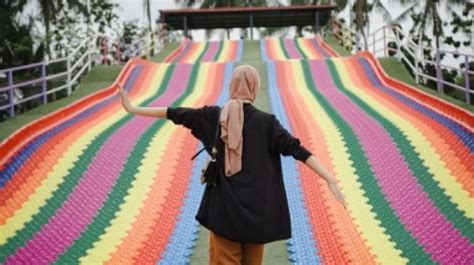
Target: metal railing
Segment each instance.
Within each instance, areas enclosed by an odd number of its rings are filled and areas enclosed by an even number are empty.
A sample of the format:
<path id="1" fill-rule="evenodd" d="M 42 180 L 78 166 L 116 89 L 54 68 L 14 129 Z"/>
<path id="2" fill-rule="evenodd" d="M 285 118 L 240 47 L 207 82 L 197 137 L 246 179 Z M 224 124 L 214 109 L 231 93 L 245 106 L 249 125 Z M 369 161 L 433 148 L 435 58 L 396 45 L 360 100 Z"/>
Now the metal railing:
<path id="1" fill-rule="evenodd" d="M 371 33 L 367 38 L 367 49 L 377 57 L 388 57 L 390 52 L 394 53 L 398 60 L 405 63 L 409 67 L 413 74 L 418 85 L 423 78 L 427 83 L 427 79 L 437 83 L 437 92 L 444 95 L 444 87 L 448 86 L 463 92 L 465 97 L 465 102 L 469 105 L 471 103 L 474 92 L 471 88 L 470 80 L 474 77 L 474 71 L 469 68 L 469 62 L 474 60 L 474 54 L 469 54 L 441 49 L 437 49 L 423 45 L 419 42 L 417 43 L 413 40 L 398 27 L 386 25 Z M 360 43 L 360 38 L 358 38 L 356 32 L 337 20 L 332 20 L 331 24 L 330 32 L 343 46 L 347 48 L 353 53 L 365 48 Z M 443 79 L 442 69 L 450 70 L 454 70 L 465 78 L 463 86 Z M 442 54 L 451 54 L 457 57 L 464 57 L 464 68 L 448 65 L 441 62 L 441 58 Z M 436 74 L 432 76 L 423 71 L 430 65 L 434 67 Z M 425 59 L 424 53 L 429 53 L 433 56 L 434 60 Z M 389 47 L 389 43 L 395 43 L 395 47 Z"/>
<path id="2" fill-rule="evenodd" d="M 76 47 L 71 50 L 66 57 L 0 70 L 0 76 L 4 76 L 7 81 L 0 85 L 0 101 L 0 111 L 8 111 L 10 117 L 15 117 L 15 107 L 20 106 L 24 103 L 40 98 L 43 105 L 48 104 L 48 95 L 59 91 L 66 90 L 67 96 L 70 96 L 75 87 L 79 84 L 80 77 L 86 74 L 91 69 L 94 64 L 103 63 L 105 58 L 109 58 L 112 52 L 108 43 L 104 42 L 98 48 L 93 42 L 99 38 L 111 39 L 100 35 L 96 35 L 86 39 Z M 126 63 L 121 58 L 121 49 L 128 55 L 127 59 L 135 57 L 147 57 L 154 50 L 158 53 L 160 48 L 153 32 L 146 34 L 141 38 L 129 45 L 116 46 L 115 55 L 113 58 L 113 64 L 119 64 Z M 36 77 L 29 80 L 19 80 L 15 81 L 15 74 L 24 72 L 35 73 Z M 23 89 L 28 87 L 33 87 L 41 91 L 23 98 Z M 59 66 L 60 70 L 55 73 L 53 68 Z M 56 86 L 51 81 L 59 81 L 60 85 Z"/>

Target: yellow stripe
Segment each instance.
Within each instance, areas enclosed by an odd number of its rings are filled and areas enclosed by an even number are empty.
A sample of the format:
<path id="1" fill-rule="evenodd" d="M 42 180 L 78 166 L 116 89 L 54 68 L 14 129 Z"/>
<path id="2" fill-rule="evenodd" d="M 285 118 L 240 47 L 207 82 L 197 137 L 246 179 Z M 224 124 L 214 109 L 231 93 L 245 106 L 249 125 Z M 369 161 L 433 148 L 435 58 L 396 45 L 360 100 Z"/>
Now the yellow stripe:
<path id="1" fill-rule="evenodd" d="M 0 244 L 5 244 L 7 239 L 15 235 L 16 231 L 22 229 L 27 222 L 32 219 L 32 216 L 38 213 L 40 209 L 52 195 L 54 191 L 58 188 L 58 185 L 64 181 L 64 178 L 74 166 L 79 157 L 90 144 L 99 134 L 107 129 L 116 121 L 128 114 L 121 107 L 120 110 L 106 119 L 102 122 L 96 124 L 73 143 L 64 153 L 58 162 L 48 174 L 46 179 L 42 183 L 22 206 L 12 217 L 8 219 L 4 225 L 0 226 Z M 138 98 L 133 99 L 135 105 L 141 103 L 156 93 L 155 87 L 149 86 L 145 93 Z M 168 67 L 159 67 L 162 71 Z"/>
<path id="2" fill-rule="evenodd" d="M 88 250 L 87 255 L 81 258 L 80 262 L 84 264 L 99 263 L 103 263 L 110 259 L 112 253 L 116 251 L 119 245 L 131 229 L 134 222 L 139 222 L 139 220 L 135 220 L 143 206 L 147 197 L 146 197 L 152 186 L 155 174 L 161 164 L 164 157 L 166 148 L 170 141 L 171 135 L 176 131 L 177 127 L 170 122 L 166 122 L 160 131 L 153 138 L 146 152 L 130 189 L 128 195 L 125 199 L 120 211 L 116 214 L 116 218 L 112 220 L 110 226 L 106 228 L 106 233 L 100 236 L 99 241 L 94 243 L 94 248 Z M 183 103 L 183 106 L 194 104 L 200 98 L 204 91 L 205 82 L 209 74 L 209 64 L 201 64 L 195 89 L 191 95 L 189 95 Z M 162 76 L 156 76 L 154 80 L 159 81 L 163 79 Z"/>
<path id="3" fill-rule="evenodd" d="M 197 60 L 202 53 L 205 52 L 205 46 L 206 48 L 205 42 L 196 42 L 193 44 L 198 46 L 198 49 L 192 54 L 191 54 L 186 58 L 185 59 L 185 63 L 196 63 L 197 61 Z"/>
<path id="4" fill-rule="evenodd" d="M 282 60 L 287 59 L 284 53 L 283 49 L 284 49 L 280 43 L 279 38 L 271 38 L 272 46 L 276 55 L 277 58 L 274 59 L 278 60 Z"/>
<path id="5" fill-rule="evenodd" d="M 314 117 L 314 121 L 322 131 L 325 141 L 328 146 L 330 159 L 333 166 L 335 175 L 340 182 L 341 192 L 344 194 L 348 208 L 348 212 L 354 221 L 357 229 L 363 238 L 367 239 L 367 243 L 371 248 L 371 252 L 376 258 L 376 262 L 380 264 L 387 261 L 393 264 L 405 264 L 409 261 L 402 257 L 400 250 L 396 249 L 394 242 L 390 241 L 389 235 L 385 234 L 380 222 L 371 210 L 372 206 L 368 205 L 368 198 L 364 196 L 364 192 L 360 184 L 355 177 L 355 168 L 351 166 L 352 162 L 346 146 L 340 132 L 324 110 L 315 99 L 304 81 L 303 69 L 299 61 L 291 61 L 292 67 L 295 77 L 296 83 L 295 88 L 305 101 L 299 104 L 305 104 L 311 112 L 311 116 Z"/>
<path id="6" fill-rule="evenodd" d="M 304 52 L 308 59 L 319 59 L 323 57 L 319 54 L 319 53 L 311 44 L 310 39 L 302 38 L 298 38 L 297 40 L 301 48 Z"/>
<path id="7" fill-rule="evenodd" d="M 370 105 L 373 109 L 384 117 L 397 127 L 407 138 L 411 143 L 415 150 L 423 161 L 428 170 L 433 176 L 434 180 L 438 182 L 441 188 L 445 190 L 446 194 L 452 198 L 452 202 L 458 205 L 458 208 L 465 213 L 468 218 L 474 218 L 474 199 L 469 197 L 468 192 L 463 189 L 461 185 L 446 167 L 445 163 L 439 155 L 431 145 L 429 140 L 414 126 L 408 121 L 391 111 L 372 97 L 362 91 L 360 87 L 351 79 L 347 67 L 341 59 L 332 59 L 336 66 L 340 77 L 345 87 L 356 95 L 365 102 Z"/>
<path id="8" fill-rule="evenodd" d="M 219 62 L 225 62 L 227 61 L 227 57 L 229 52 L 229 44 L 230 44 L 227 40 L 220 45 L 223 45 L 222 50 L 219 56 L 216 61 Z"/>

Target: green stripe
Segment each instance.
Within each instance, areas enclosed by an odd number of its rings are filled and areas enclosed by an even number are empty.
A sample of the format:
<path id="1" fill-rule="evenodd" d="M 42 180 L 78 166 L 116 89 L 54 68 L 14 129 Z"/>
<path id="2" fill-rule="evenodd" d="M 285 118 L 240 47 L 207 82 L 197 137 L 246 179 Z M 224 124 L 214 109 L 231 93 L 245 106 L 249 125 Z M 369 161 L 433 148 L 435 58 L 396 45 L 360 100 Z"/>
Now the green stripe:
<path id="1" fill-rule="evenodd" d="M 308 57 L 300 46 L 298 41 L 296 40 L 298 39 L 294 39 L 295 46 L 296 46 L 301 55 L 303 59 L 307 59 Z"/>
<path id="2" fill-rule="evenodd" d="M 279 38 L 279 43 L 282 50 L 285 56 L 285 59 L 290 59 L 290 57 L 288 53 L 284 44 L 283 38 Z"/>
<path id="3" fill-rule="evenodd" d="M 382 193 L 378 185 L 374 174 L 371 169 L 366 156 L 356 136 L 347 123 L 318 91 L 313 81 L 308 61 L 301 61 L 303 68 L 306 83 L 314 97 L 336 125 L 343 138 L 352 162 L 358 182 L 361 184 L 369 203 L 372 207 L 373 211 L 381 222 L 390 237 L 396 245 L 402 252 L 402 256 L 408 259 L 411 263 L 422 264 L 427 264 L 434 263 L 429 256 L 410 234 L 406 231 L 404 227 L 400 222 Z"/>
<path id="4" fill-rule="evenodd" d="M 120 206 L 124 201 L 130 187 L 135 178 L 144 155 L 153 137 L 164 124 L 167 121 L 164 119 L 160 119 L 151 126 L 139 139 L 138 143 L 131 153 L 118 179 L 106 201 L 92 222 L 81 235 L 67 251 L 57 260 L 56 264 L 61 264 L 78 263 L 79 258 L 86 255 L 87 250 L 93 247 L 93 245 L 105 231 L 115 217 L 115 214 L 120 211 Z M 186 90 L 171 106 L 175 107 L 181 105 L 184 100 L 193 92 L 197 79 L 199 64 L 194 64 Z M 166 81 L 162 83 L 162 89 L 168 86 L 169 76 Z"/>
<path id="5" fill-rule="evenodd" d="M 203 51 L 200 55 L 195 62 L 196 63 L 202 62 L 201 61 L 205 54 L 208 50 L 209 46 L 209 42 L 206 42 L 205 47 L 203 50 Z"/>
<path id="6" fill-rule="evenodd" d="M 49 220 L 68 197 L 80 180 L 89 165 L 106 140 L 116 131 L 127 122 L 132 119 L 132 115 L 128 114 L 116 122 L 100 134 L 89 144 L 87 148 L 79 157 L 63 181 L 53 193 L 45 205 L 40 208 L 38 213 L 33 215 L 32 219 L 25 224 L 25 226 L 12 237 L 8 239 L 6 243 L 1 246 L 2 251 L 0 253 L 0 263 L 4 262 L 5 258 L 15 253 L 17 249 L 24 246 L 26 241 L 32 239 L 34 234 L 38 232 Z M 140 106 L 147 106 L 163 93 L 163 90 L 159 90 L 157 94 L 143 102 Z M 169 74 L 174 66 L 172 64 L 166 73 Z"/>
<path id="7" fill-rule="evenodd" d="M 219 58 L 219 57 L 221 54 L 223 49 L 224 43 L 225 42 L 221 41 L 219 43 L 219 47 L 217 52 L 214 58 L 213 59 L 214 62 L 217 62 Z"/>
<path id="8" fill-rule="evenodd" d="M 333 61 L 328 59 L 327 64 L 332 75 L 334 82 L 338 88 L 362 109 L 374 119 L 383 126 L 397 146 L 404 158 L 404 160 L 415 177 L 434 204 L 441 212 L 464 236 L 468 237 L 471 243 L 474 243 L 474 223 L 458 209 L 458 205 L 452 202 L 450 198 L 438 184 L 435 180 L 433 174 L 430 173 L 412 144 L 396 126 L 376 111 L 344 86 L 340 78 Z"/>

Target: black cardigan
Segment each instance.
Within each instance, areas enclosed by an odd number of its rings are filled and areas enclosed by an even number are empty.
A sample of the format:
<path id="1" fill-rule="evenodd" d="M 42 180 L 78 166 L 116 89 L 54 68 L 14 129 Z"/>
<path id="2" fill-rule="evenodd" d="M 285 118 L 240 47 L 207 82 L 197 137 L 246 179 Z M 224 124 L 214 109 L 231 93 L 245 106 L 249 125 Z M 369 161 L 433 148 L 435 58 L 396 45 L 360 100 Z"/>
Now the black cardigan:
<path id="1" fill-rule="evenodd" d="M 282 174 L 280 154 L 287 156 L 291 155 L 297 160 L 306 161 L 311 153 L 303 147 L 298 139 L 291 136 L 282 126 L 275 116 L 259 110 L 250 104 L 244 104 L 243 146 L 242 170 L 231 177 L 221 176 L 217 187 L 207 186 L 204 193 L 196 218 L 204 227 L 230 240 L 243 243 L 266 243 L 274 241 L 287 239 L 291 238 L 290 217 Z M 167 108 L 167 118 L 190 129 L 192 134 L 206 146 L 212 146 L 220 108 L 216 106 L 205 106 L 201 108 Z M 220 166 L 224 169 L 224 143 L 219 139 L 217 143 L 218 154 L 217 159 Z"/>

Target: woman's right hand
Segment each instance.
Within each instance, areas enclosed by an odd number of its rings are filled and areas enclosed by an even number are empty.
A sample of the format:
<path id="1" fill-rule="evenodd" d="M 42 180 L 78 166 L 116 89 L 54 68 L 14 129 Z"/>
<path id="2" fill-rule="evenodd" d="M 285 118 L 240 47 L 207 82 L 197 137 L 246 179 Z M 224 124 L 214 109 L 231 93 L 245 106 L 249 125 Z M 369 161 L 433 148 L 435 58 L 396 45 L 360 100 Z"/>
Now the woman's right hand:
<path id="1" fill-rule="evenodd" d="M 123 107 L 127 112 L 131 112 L 131 111 L 133 107 L 128 97 L 128 93 L 125 91 L 123 87 L 119 85 L 120 94 L 121 98 L 121 103 Z"/>

